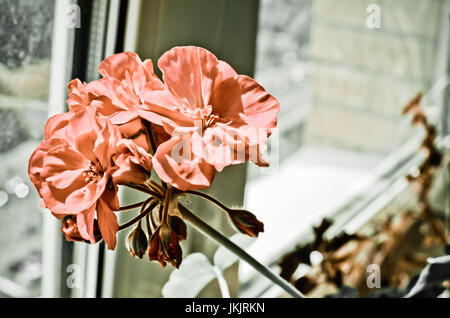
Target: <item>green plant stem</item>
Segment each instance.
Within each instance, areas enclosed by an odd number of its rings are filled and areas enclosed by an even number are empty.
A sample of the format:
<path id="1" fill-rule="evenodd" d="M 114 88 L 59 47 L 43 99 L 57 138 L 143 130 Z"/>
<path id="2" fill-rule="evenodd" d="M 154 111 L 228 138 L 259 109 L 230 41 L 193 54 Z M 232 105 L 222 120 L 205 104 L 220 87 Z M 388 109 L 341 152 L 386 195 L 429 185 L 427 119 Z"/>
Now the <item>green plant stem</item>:
<path id="1" fill-rule="evenodd" d="M 118 211 L 125 211 L 134 209 L 142 206 L 142 204 L 146 201 L 143 201 L 133 204 L 125 206 L 120 207 Z"/>
<path id="2" fill-rule="evenodd" d="M 128 222 L 124 224 L 120 225 L 118 231 L 120 231 L 127 228 L 140 220 L 153 210 L 153 209 L 157 204 L 157 202 L 152 203 L 147 209 L 134 218 Z"/>
<path id="3" fill-rule="evenodd" d="M 281 277 L 275 274 L 266 266 L 260 263 L 241 248 L 219 232 L 210 226 L 184 206 L 179 203 L 178 207 L 185 220 L 195 227 L 199 231 L 209 238 L 213 240 L 220 245 L 225 247 L 245 261 L 261 274 L 286 291 L 287 293 L 296 298 L 305 298 L 305 296 L 292 285 Z"/>
<path id="4" fill-rule="evenodd" d="M 127 184 L 129 185 L 124 185 L 124 186 L 140 191 L 153 196 L 156 198 L 161 199 L 161 195 L 160 194 L 153 191 L 148 188 L 138 185 L 133 185 Z"/>
<path id="5" fill-rule="evenodd" d="M 223 203 L 211 196 L 202 192 L 190 190 L 184 192 L 186 193 L 201 197 L 210 201 L 218 206 L 223 210 L 226 212 L 233 210 L 224 205 Z"/>

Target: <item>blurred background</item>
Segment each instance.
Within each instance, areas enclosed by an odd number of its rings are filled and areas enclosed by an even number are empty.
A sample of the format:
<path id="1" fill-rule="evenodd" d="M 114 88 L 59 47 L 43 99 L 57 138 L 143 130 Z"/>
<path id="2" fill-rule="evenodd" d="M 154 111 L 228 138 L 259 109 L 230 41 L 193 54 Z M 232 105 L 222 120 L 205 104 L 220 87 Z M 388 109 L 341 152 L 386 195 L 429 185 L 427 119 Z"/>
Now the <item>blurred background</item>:
<path id="1" fill-rule="evenodd" d="M 436 144 L 444 154 L 450 148 L 449 121 L 449 0 L 443 0 L 157 0 L 0 0 L 0 297 L 161 297 L 161 289 L 171 272 L 145 260 L 138 261 L 129 257 L 123 243 L 124 233 L 115 252 L 106 251 L 102 245 L 90 246 L 65 242 L 60 235 L 60 226 L 39 204 L 39 199 L 27 176 L 28 159 L 42 138 L 44 124 L 49 116 L 66 111 L 66 83 L 75 76 L 86 82 L 98 78 L 97 66 L 104 57 L 129 49 L 156 62 L 163 52 L 176 45 L 198 45 L 206 48 L 230 64 L 240 73 L 252 76 L 280 101 L 281 107 L 277 130 L 272 137 L 268 156 L 273 166 L 267 170 L 249 165 L 227 167 L 207 191 L 230 205 L 244 205 L 265 223 L 265 232 L 247 249 L 251 254 L 276 270 L 281 257 L 304 239 L 324 216 L 335 219 L 333 231 L 356 232 L 383 211 L 413 209 L 417 199 L 404 176 L 416 170 L 424 156 L 419 150 L 424 134 L 423 128 L 411 126 L 411 118 L 402 115 L 402 107 L 420 91 L 424 94 L 422 105 L 430 121 L 438 130 Z M 225 272 L 233 296 L 258 297 L 281 295 L 245 264 L 235 264 Z M 449 177 L 442 168 L 436 177 L 431 195 L 434 211 L 444 219 L 448 205 Z M 194 199 L 190 203 L 206 219 L 228 235 L 235 233 L 226 220 L 212 207 Z M 190 237 L 183 247 L 184 253 L 201 252 L 211 258 L 217 247 L 190 229 Z M 211 283 L 199 296 L 220 296 L 217 283 Z M 134 194 L 121 191 L 123 203 L 135 201 Z M 82 282 L 75 288 L 67 282 L 75 275 Z M 74 263 L 78 273 L 68 269 Z"/>

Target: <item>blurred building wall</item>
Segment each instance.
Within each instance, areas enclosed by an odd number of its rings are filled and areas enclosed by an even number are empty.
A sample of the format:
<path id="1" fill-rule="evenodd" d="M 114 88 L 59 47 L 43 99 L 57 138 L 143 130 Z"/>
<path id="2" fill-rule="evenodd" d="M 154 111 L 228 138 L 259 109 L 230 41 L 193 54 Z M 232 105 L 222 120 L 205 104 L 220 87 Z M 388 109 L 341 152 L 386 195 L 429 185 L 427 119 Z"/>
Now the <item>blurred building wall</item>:
<path id="1" fill-rule="evenodd" d="M 439 37 L 442 10 L 445 0 L 393 0 L 315 0 L 313 7 L 313 18 L 311 34 L 311 55 L 316 64 L 312 77 L 312 106 L 307 131 L 307 143 L 336 146 L 356 150 L 388 153 L 394 150 L 405 141 L 411 132 L 409 120 L 401 116 L 401 108 L 420 90 L 426 92 L 434 80 L 436 51 Z M 366 11 L 370 4 L 376 4 L 380 7 L 381 28 L 367 28 L 366 21 L 374 11 Z"/>

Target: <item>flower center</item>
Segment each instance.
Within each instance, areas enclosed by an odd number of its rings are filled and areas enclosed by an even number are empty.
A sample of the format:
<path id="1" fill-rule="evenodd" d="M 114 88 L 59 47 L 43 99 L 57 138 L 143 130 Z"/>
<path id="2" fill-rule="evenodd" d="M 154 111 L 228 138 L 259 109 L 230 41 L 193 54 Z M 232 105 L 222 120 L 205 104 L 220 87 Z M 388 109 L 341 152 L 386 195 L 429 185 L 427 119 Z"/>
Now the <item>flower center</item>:
<path id="1" fill-rule="evenodd" d="M 82 174 L 82 177 L 85 178 L 85 182 L 90 182 L 96 179 L 101 175 L 102 175 L 102 170 L 98 158 L 96 161 L 92 162 L 90 162 L 89 168 L 85 170 Z"/>
<path id="2" fill-rule="evenodd" d="M 189 107 L 185 106 L 180 108 L 181 113 L 185 115 L 195 119 L 196 120 L 200 120 L 201 122 L 202 130 L 204 130 L 214 124 L 220 118 L 217 114 L 212 114 L 212 105 L 208 105 L 204 107 L 197 107 L 193 109 Z"/>
<path id="3" fill-rule="evenodd" d="M 203 120 L 203 130 L 204 130 L 209 127 L 216 122 L 219 118 L 219 116 L 217 115 L 211 114 L 209 115 L 204 117 Z"/>

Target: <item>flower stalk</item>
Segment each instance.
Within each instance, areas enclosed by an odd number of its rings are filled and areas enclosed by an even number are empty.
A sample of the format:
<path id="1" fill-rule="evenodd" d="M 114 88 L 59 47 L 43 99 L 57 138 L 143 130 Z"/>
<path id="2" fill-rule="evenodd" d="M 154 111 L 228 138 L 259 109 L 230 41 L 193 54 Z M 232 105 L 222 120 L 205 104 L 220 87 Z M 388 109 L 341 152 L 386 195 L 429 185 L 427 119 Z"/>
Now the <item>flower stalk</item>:
<path id="1" fill-rule="evenodd" d="M 188 221 L 192 225 L 200 232 L 217 243 L 223 246 L 235 254 L 241 259 L 245 261 L 261 274 L 280 287 L 289 294 L 295 298 L 305 298 L 305 296 L 287 281 L 275 274 L 266 266 L 260 263 L 241 248 L 219 232 L 214 229 L 184 206 L 178 203 L 178 207 L 183 216 L 184 220 Z"/>
<path id="2" fill-rule="evenodd" d="M 124 224 L 119 226 L 118 231 L 120 231 L 127 228 L 140 220 L 145 217 L 156 207 L 157 203 L 157 201 L 154 201 L 149 207 L 142 212 L 137 216 L 128 222 Z"/>
<path id="3" fill-rule="evenodd" d="M 143 201 L 133 204 L 125 206 L 120 207 L 118 211 L 126 211 L 141 207 L 142 205 L 145 201 Z"/>

